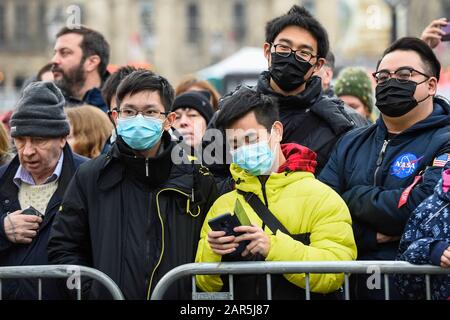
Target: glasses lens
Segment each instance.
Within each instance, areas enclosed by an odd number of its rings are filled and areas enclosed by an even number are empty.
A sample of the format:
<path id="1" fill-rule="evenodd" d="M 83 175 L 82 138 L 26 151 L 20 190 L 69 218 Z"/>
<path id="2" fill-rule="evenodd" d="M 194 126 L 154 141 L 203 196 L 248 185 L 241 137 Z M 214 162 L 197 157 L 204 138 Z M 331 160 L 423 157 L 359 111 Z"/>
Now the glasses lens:
<path id="1" fill-rule="evenodd" d="M 310 61 L 312 57 L 312 53 L 311 53 L 307 51 L 298 51 L 297 50 L 296 55 L 297 60 L 302 61 L 310 62 L 308 61 Z"/>
<path id="2" fill-rule="evenodd" d="M 385 84 L 389 79 L 390 78 L 390 74 L 387 72 L 378 72 L 375 76 L 375 77 L 377 84 Z"/>
<path id="3" fill-rule="evenodd" d="M 279 55 L 286 57 L 290 55 L 291 53 L 292 52 L 290 47 L 283 45 L 275 45 L 275 52 Z"/>
<path id="4" fill-rule="evenodd" d="M 397 70 L 395 74 L 397 80 L 401 82 L 405 82 L 409 80 L 410 80 L 412 72 L 411 70 L 407 69 L 399 69 L 401 70 Z"/>

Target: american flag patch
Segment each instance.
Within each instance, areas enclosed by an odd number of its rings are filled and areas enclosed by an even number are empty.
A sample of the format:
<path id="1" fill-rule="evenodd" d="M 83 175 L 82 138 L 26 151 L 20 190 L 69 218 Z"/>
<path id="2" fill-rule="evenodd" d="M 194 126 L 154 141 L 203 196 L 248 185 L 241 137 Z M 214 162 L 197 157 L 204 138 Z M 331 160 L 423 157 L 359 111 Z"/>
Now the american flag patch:
<path id="1" fill-rule="evenodd" d="M 450 161 L 450 154 L 447 153 L 435 158 L 433 162 L 433 166 L 438 167 L 444 167 L 447 162 Z"/>

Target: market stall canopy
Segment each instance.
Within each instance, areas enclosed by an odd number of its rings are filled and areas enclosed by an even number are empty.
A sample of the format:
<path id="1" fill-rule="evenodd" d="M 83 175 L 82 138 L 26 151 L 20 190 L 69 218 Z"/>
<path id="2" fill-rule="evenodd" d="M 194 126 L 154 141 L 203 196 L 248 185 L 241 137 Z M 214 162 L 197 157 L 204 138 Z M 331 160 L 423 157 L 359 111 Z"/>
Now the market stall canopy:
<path id="1" fill-rule="evenodd" d="M 215 64 L 197 72 L 198 77 L 207 80 L 215 86 L 218 91 L 222 94 L 229 92 L 239 85 L 243 83 L 251 86 L 256 85 L 259 74 L 268 69 L 268 63 L 264 56 L 263 49 L 255 47 L 244 47 L 234 54 Z"/>
<path id="2" fill-rule="evenodd" d="M 215 64 L 199 71 L 198 74 L 201 78 L 207 79 L 212 78 L 221 79 L 230 74 L 258 74 L 267 69 L 268 67 L 268 63 L 264 56 L 263 49 L 256 47 L 244 47 L 234 54 Z"/>

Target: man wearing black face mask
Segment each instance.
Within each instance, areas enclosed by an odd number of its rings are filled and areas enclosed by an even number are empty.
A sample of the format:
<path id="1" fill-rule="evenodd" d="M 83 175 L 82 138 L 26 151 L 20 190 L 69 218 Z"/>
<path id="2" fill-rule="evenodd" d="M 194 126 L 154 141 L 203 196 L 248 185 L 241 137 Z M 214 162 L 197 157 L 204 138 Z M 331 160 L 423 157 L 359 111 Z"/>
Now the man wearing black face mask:
<path id="1" fill-rule="evenodd" d="M 306 146 L 316 152 L 318 164 L 317 173 L 319 173 L 325 165 L 336 142 L 346 132 L 358 126 L 344 109 L 343 104 L 339 99 L 326 96 L 322 91 L 321 78 L 314 75 L 323 67 L 329 48 L 328 35 L 322 25 L 304 8 L 294 5 L 287 13 L 268 22 L 266 26 L 266 42 L 264 46 L 265 55 L 268 60 L 269 70 L 262 73 L 258 81 L 257 90 L 272 97 L 277 101 L 280 108 L 280 117 L 285 129 L 284 143 L 293 142 Z"/>
<path id="2" fill-rule="evenodd" d="M 328 35 L 322 25 L 304 8 L 294 5 L 287 13 L 268 22 L 266 26 L 266 41 L 264 45 L 265 56 L 268 61 L 269 70 L 262 73 L 254 90 L 269 96 L 279 105 L 280 118 L 285 130 L 282 143 L 296 143 L 307 147 L 317 153 L 317 161 L 316 174 L 319 174 L 329 158 L 334 145 L 343 134 L 355 128 L 367 124 L 363 119 L 356 119 L 345 111 L 343 102 L 336 97 L 330 98 L 322 90 L 321 78 L 315 75 L 323 67 L 329 48 Z M 229 165 L 225 156 L 227 152 L 226 147 L 211 140 L 203 139 L 204 151 L 209 150 L 214 143 L 217 152 L 213 163 L 205 163 L 219 180 L 230 178 Z M 215 127 L 216 117 L 212 117 L 209 128 Z M 224 105 L 219 102 L 219 109 Z"/>
<path id="3" fill-rule="evenodd" d="M 425 42 L 416 38 L 402 38 L 395 42 L 385 51 L 374 75 L 377 82 L 376 93 L 376 104 L 382 115 L 375 124 L 369 127 L 355 130 L 343 137 L 335 149 L 330 159 L 319 178 L 338 192 L 346 202 L 351 212 L 358 251 L 358 260 L 394 260 L 397 254 L 399 240 L 411 212 L 425 199 L 433 193 L 433 189 L 440 178 L 442 168 L 450 158 L 450 104 L 446 98 L 435 96 L 441 68 L 439 61 Z M 384 299 L 384 290 L 369 290 L 366 275 L 353 278 L 354 286 L 354 296 L 361 299 Z M 392 285 L 389 290 L 391 298 L 399 298 L 396 288 Z"/>

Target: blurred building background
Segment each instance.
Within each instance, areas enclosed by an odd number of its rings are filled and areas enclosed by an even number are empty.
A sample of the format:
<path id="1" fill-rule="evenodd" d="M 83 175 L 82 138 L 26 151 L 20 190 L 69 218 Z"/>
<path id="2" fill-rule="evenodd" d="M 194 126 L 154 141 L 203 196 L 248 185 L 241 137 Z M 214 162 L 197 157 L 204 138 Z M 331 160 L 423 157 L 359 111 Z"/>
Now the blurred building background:
<path id="1" fill-rule="evenodd" d="M 73 17 L 74 9 L 79 8 L 81 15 L 81 23 L 102 32 L 110 43 L 112 50 L 111 64 L 122 65 L 132 62 L 149 62 L 156 71 L 167 77 L 174 84 L 185 74 L 194 73 L 229 56 L 241 48 L 249 46 L 261 47 L 264 41 L 265 23 L 272 18 L 284 13 L 294 4 L 305 5 L 327 28 L 338 66 L 359 65 L 373 68 L 382 51 L 387 47 L 393 36 L 391 25 L 394 20 L 396 26 L 394 36 L 400 37 L 406 35 L 419 36 L 426 25 L 433 19 L 446 16 L 450 19 L 450 0 L 245 0 L 0 0 L 0 109 L 10 108 L 24 80 L 34 74 L 51 59 L 56 32 Z M 450 66 L 450 56 L 447 43 L 437 51 L 445 66 Z"/>

